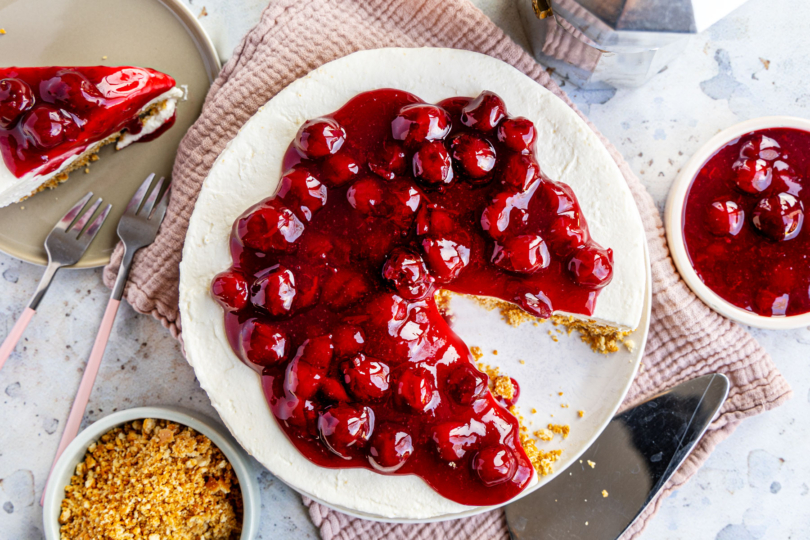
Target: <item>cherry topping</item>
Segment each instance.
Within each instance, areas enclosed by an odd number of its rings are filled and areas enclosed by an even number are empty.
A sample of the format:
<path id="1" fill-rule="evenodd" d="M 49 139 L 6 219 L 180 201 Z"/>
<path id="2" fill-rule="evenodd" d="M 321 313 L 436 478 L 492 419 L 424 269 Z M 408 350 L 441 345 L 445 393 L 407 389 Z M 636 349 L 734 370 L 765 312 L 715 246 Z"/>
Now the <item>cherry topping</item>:
<path id="1" fill-rule="evenodd" d="M 494 264 L 508 271 L 524 274 L 530 274 L 547 267 L 550 263 L 550 255 L 545 242 L 539 235 L 520 235 L 505 239 L 500 243 L 496 243 L 491 259 Z"/>
<path id="2" fill-rule="evenodd" d="M 450 396 L 460 405 L 469 406 L 486 395 L 488 386 L 486 376 L 475 368 L 471 363 L 461 363 L 452 371 L 447 380 L 447 390 Z"/>
<path id="3" fill-rule="evenodd" d="M 470 250 L 466 242 L 458 242 L 450 238 L 442 238 L 424 237 L 421 242 L 424 259 L 432 274 L 439 283 L 448 283 L 456 279 L 464 268 L 469 264 L 470 256 Z"/>
<path id="4" fill-rule="evenodd" d="M 407 369 L 400 374 L 395 386 L 395 400 L 400 408 L 419 413 L 425 413 L 433 410 L 438 406 L 440 399 L 433 376 L 430 372 L 423 368 L 412 367 Z"/>
<path id="5" fill-rule="evenodd" d="M 35 99 L 31 89 L 28 84 L 21 80 L 16 78 L 5 78 L 0 81 L 0 128 L 5 129 L 10 129 L 22 114 L 33 106 Z"/>
<path id="6" fill-rule="evenodd" d="M 525 208 L 525 201 L 521 194 L 507 191 L 497 194 L 492 201 L 484 210 L 481 217 L 481 225 L 484 231 L 488 232 L 491 237 L 497 240 L 504 237 L 508 230 L 516 231 L 528 222 L 528 214 Z"/>
<path id="7" fill-rule="evenodd" d="M 433 141 L 422 144 L 414 154 L 412 161 L 413 175 L 418 179 L 429 185 L 443 185 L 452 183 L 454 177 L 452 165 L 449 153 L 441 141 Z"/>
<path id="8" fill-rule="evenodd" d="M 486 447 L 479 451 L 473 459 L 472 466 L 485 486 L 490 487 L 507 482 L 513 478 L 517 470 L 517 461 L 512 451 L 504 445 L 499 444 Z"/>
<path id="9" fill-rule="evenodd" d="M 279 264 L 269 269 L 267 273 L 259 277 L 254 283 L 250 290 L 252 304 L 258 308 L 265 310 L 275 317 L 290 314 L 296 294 L 295 280 L 293 272 Z"/>
<path id="10" fill-rule="evenodd" d="M 226 271 L 215 276 L 211 288 L 212 293 L 219 304 L 229 311 L 237 311 L 242 309 L 248 304 L 249 298 L 249 286 L 245 278 L 241 273 L 234 271 Z"/>
<path id="11" fill-rule="evenodd" d="M 589 239 L 588 233 L 580 224 L 579 217 L 571 217 L 568 215 L 562 215 L 553 221 L 546 234 L 546 239 L 555 253 L 562 256 L 566 256 L 587 243 Z"/>
<path id="12" fill-rule="evenodd" d="M 798 197 L 803 188 L 802 184 L 802 180 L 793 168 L 787 162 L 780 160 L 773 162 L 773 182 L 774 190 L 780 192 L 786 192 Z"/>
<path id="13" fill-rule="evenodd" d="M 90 109 L 104 104 L 105 98 L 96 86 L 80 73 L 72 71 L 66 71 L 40 83 L 40 91 L 43 101 L 81 112 L 85 112 Z"/>
<path id="14" fill-rule="evenodd" d="M 323 158 L 331 154 L 335 154 L 342 146 L 345 140 L 346 134 L 344 130 L 335 120 L 328 118 L 318 118 L 304 123 L 299 130 L 296 136 L 295 143 L 296 147 L 307 157 L 313 159 Z"/>
<path id="15" fill-rule="evenodd" d="M 483 132 L 491 131 L 503 120 L 506 115 L 506 106 L 500 97 L 489 91 L 484 91 L 475 99 L 463 108 L 461 114 L 461 122 L 467 126 Z"/>
<path id="16" fill-rule="evenodd" d="M 785 316 L 788 308 L 790 297 L 789 293 L 779 294 L 769 290 L 762 289 L 758 291 L 755 297 L 755 306 L 757 314 L 773 317 L 778 317 Z"/>
<path id="17" fill-rule="evenodd" d="M 344 325 L 337 328 L 333 334 L 333 340 L 336 352 L 339 357 L 345 357 L 355 355 L 363 350 L 365 342 L 365 336 L 363 331 L 359 326 L 349 325 Z"/>
<path id="18" fill-rule="evenodd" d="M 405 152 L 400 143 L 390 141 L 386 140 L 381 147 L 373 155 L 369 157 L 368 165 L 370 170 L 377 175 L 388 180 L 392 180 L 398 176 L 404 175 L 407 169 L 407 161 Z"/>
<path id="19" fill-rule="evenodd" d="M 521 117 L 505 119 L 500 125 L 498 129 L 498 139 L 513 151 L 521 153 L 528 153 L 533 150 L 536 139 L 536 129 L 532 122 L 525 118 Z"/>
<path id="20" fill-rule="evenodd" d="M 359 354 L 353 358 L 342 363 L 341 368 L 344 382 L 350 393 L 357 399 L 364 402 L 368 402 L 380 400 L 388 394 L 389 384 L 389 369 L 388 365 L 378 360 Z"/>
<path id="21" fill-rule="evenodd" d="M 236 234 L 244 246 L 255 250 L 267 252 L 271 251 L 292 252 L 297 248 L 296 242 L 304 230 L 304 226 L 290 209 L 283 205 L 280 200 L 271 199 L 254 206 L 246 216 L 239 219 L 236 223 Z"/>
<path id="22" fill-rule="evenodd" d="M 737 235 L 742 229 L 744 222 L 744 212 L 734 201 L 716 201 L 709 206 L 706 218 L 706 224 L 711 233 L 718 236 L 724 236 L 728 235 L 733 236 Z"/>
<path id="23" fill-rule="evenodd" d="M 376 428 L 369 446 L 369 460 L 374 468 L 383 472 L 393 472 L 400 468 L 414 452 L 414 447 L 411 435 L 401 427 L 388 423 Z"/>
<path id="24" fill-rule="evenodd" d="M 740 157 L 744 159 L 763 159 L 767 161 L 772 161 L 778 158 L 781 152 L 779 143 L 773 139 L 764 135 L 759 134 L 753 136 L 746 141 L 740 149 Z"/>
<path id="25" fill-rule="evenodd" d="M 572 275 L 575 282 L 579 285 L 595 289 L 603 288 L 611 281 L 612 277 L 613 253 L 611 248 L 606 249 L 599 247 L 594 244 L 589 244 L 578 249 L 569 260 L 568 269 Z"/>
<path id="26" fill-rule="evenodd" d="M 802 202 L 789 193 L 779 193 L 760 200 L 753 212 L 753 225 L 765 235 L 775 241 L 785 241 L 793 239 L 801 232 L 804 217 Z"/>
<path id="27" fill-rule="evenodd" d="M 321 295 L 325 302 L 332 310 L 337 312 L 342 311 L 359 301 L 370 292 L 369 284 L 361 274 L 350 271 L 342 271 L 331 276 L 326 282 L 323 288 Z"/>
<path id="28" fill-rule="evenodd" d="M 287 204 L 302 221 L 311 221 L 313 214 L 325 204 L 327 199 L 327 188 L 305 167 L 298 165 L 289 170 L 282 176 L 279 188 L 276 196 Z"/>
<path id="29" fill-rule="evenodd" d="M 733 179 L 738 188 L 746 193 L 755 194 L 762 192 L 770 186 L 772 179 L 772 169 L 767 162 L 761 159 L 747 159 L 735 162 L 732 169 L 734 175 Z"/>
<path id="30" fill-rule="evenodd" d="M 484 178 L 495 167 L 496 161 L 495 149 L 491 143 L 485 139 L 471 133 L 461 133 L 453 137 L 450 143 L 450 152 L 453 159 L 463 173 L 469 178 L 475 180 Z"/>
<path id="31" fill-rule="evenodd" d="M 422 206 L 417 216 L 416 223 L 416 234 L 421 236 L 429 234 L 437 236 L 448 235 L 459 228 L 455 220 L 456 215 L 436 204 L 428 204 Z"/>
<path id="32" fill-rule="evenodd" d="M 422 196 L 419 190 L 411 183 L 403 180 L 392 183 L 388 185 L 388 193 L 384 201 L 384 215 L 400 227 L 404 229 L 409 229 L 415 218 L 421 203 Z"/>
<path id="33" fill-rule="evenodd" d="M 341 403 L 326 410 L 318 419 L 318 428 L 321 438 L 326 446 L 334 453 L 348 460 L 351 448 L 361 448 L 365 446 L 374 429 L 374 414 L 372 408 Z"/>
<path id="34" fill-rule="evenodd" d="M 472 418 L 469 423 L 465 423 L 456 421 L 445 422 L 435 426 L 432 436 L 434 442 L 440 458 L 448 462 L 454 462 L 463 458 L 467 451 L 475 448 L 478 444 L 481 438 L 486 435 L 486 426 L 481 422 Z"/>
<path id="35" fill-rule="evenodd" d="M 352 207 L 364 214 L 369 215 L 382 215 L 384 212 L 383 206 L 384 190 L 382 184 L 378 179 L 371 177 L 365 177 L 358 180 L 351 186 L 347 192 L 347 198 Z"/>
<path id="36" fill-rule="evenodd" d="M 427 141 L 436 141 L 445 138 L 450 130 L 450 119 L 448 113 L 439 106 L 420 103 L 403 106 L 391 124 L 391 131 L 394 139 L 404 141 L 408 147 Z"/>
<path id="37" fill-rule="evenodd" d="M 422 257 L 413 250 L 406 248 L 397 248 L 390 255 L 383 268 L 382 274 L 385 279 L 389 281 L 400 296 L 408 300 L 420 300 L 425 298 L 430 294 L 433 284 Z"/>
<path id="38" fill-rule="evenodd" d="M 46 104 L 40 104 L 31 109 L 22 121 L 22 129 L 27 138 L 40 148 L 45 149 L 52 148 L 64 142 L 76 140 L 80 134 L 80 127 L 73 116 L 65 111 Z"/>
<path id="39" fill-rule="evenodd" d="M 262 366 L 267 366 L 275 364 L 285 359 L 288 352 L 288 341 L 285 335 L 274 325 L 255 319 L 250 319 L 242 325 L 241 340 L 241 348 L 244 358 L 255 364 Z"/>
<path id="40" fill-rule="evenodd" d="M 345 153 L 337 153 L 329 156 L 324 159 L 323 166 L 323 173 L 324 181 L 331 187 L 337 187 L 346 184 L 356 176 L 359 171 L 359 166 L 356 160 Z"/>

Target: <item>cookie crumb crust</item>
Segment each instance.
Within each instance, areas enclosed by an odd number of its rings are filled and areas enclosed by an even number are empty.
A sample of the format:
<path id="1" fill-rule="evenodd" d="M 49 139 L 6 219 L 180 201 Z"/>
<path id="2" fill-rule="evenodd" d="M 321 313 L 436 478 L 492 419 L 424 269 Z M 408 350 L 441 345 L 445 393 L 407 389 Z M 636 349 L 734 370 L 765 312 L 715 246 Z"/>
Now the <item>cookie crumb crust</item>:
<path id="1" fill-rule="evenodd" d="M 232 466 L 218 448 L 206 437 L 190 428 L 163 420 L 146 419 L 132 422 L 112 429 L 89 447 L 84 460 L 77 465 L 75 474 L 66 488 L 59 519 L 62 540 L 128 539 L 172 540 L 237 540 L 241 533 L 243 504 L 238 480 Z"/>

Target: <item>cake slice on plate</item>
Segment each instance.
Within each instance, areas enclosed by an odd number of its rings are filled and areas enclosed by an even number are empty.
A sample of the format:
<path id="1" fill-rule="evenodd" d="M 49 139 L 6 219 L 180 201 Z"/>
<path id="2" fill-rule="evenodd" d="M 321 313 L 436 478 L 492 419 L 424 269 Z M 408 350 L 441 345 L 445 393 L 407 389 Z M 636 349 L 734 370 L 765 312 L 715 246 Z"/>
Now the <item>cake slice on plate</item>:
<path id="1" fill-rule="evenodd" d="M 115 142 L 118 150 L 134 142 L 152 140 L 173 125 L 177 100 L 185 95 L 171 76 L 148 68 L 95 66 L 87 67 L 55 67 L 0 67 L 0 208 L 19 201 L 49 187 L 54 187 L 68 178 L 68 173 L 89 163 L 102 146 Z"/>

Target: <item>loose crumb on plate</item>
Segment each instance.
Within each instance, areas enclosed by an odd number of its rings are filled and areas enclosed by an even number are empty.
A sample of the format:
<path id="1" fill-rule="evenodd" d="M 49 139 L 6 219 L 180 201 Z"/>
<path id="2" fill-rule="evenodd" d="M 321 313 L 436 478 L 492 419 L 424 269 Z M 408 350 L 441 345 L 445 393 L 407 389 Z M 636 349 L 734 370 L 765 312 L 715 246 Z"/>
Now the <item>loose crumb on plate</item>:
<path id="1" fill-rule="evenodd" d="M 0 28 L 0 35 L 5 35 L 7 33 L 5 29 L 4 28 Z"/>
<path id="2" fill-rule="evenodd" d="M 146 419 L 131 422 L 111 430 L 90 446 L 84 460 L 77 465 L 75 473 L 66 489 L 59 519 L 62 540 L 94 540 L 99 538 L 188 540 L 204 538 L 211 540 L 236 540 L 241 535 L 242 507 L 241 492 L 233 468 L 219 449 L 206 437 L 189 428 L 163 420 Z"/>
<path id="3" fill-rule="evenodd" d="M 483 356 L 483 352 L 481 348 L 477 346 L 474 346 L 470 347 L 471 354 L 472 354 L 476 362 L 478 362 Z"/>
<path id="4" fill-rule="evenodd" d="M 568 425 L 548 424 L 548 430 L 554 433 L 559 434 L 565 439 L 567 438 L 570 432 L 570 426 Z"/>
<path id="5" fill-rule="evenodd" d="M 608 497 L 608 493 L 607 490 L 602 490 L 602 494 L 603 498 L 607 498 Z"/>
<path id="6" fill-rule="evenodd" d="M 579 418 L 583 418 L 585 414 L 584 410 L 579 410 L 578 413 Z"/>
<path id="7" fill-rule="evenodd" d="M 595 467 L 596 463 L 590 460 L 587 460 L 587 464 L 593 469 Z"/>

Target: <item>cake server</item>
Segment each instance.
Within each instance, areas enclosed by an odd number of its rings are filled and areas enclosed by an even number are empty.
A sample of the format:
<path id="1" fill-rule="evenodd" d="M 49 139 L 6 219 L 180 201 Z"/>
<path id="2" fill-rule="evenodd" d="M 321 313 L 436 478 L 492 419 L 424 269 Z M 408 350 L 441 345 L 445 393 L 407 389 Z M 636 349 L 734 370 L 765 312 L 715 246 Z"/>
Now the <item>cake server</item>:
<path id="1" fill-rule="evenodd" d="M 167 210 L 169 199 L 169 187 L 161 194 L 165 178 L 161 178 L 150 192 L 150 187 L 155 177 L 154 173 L 148 176 L 129 202 L 118 224 L 117 233 L 124 246 L 124 252 L 115 283 L 104 315 L 60 441 L 51 469 L 67 446 L 77 435 L 106 347 L 121 300 L 135 253 L 153 242 Z M 39 505 L 43 505 L 45 488 Z"/>
<path id="2" fill-rule="evenodd" d="M 556 478 L 535 492 L 504 507 L 512 540 L 545 540 L 562 539 L 595 540 L 615 540 L 625 532 L 658 493 L 696 445 L 726 399 L 729 386 L 729 380 L 722 374 L 710 374 L 687 381 L 615 417 L 590 448 L 586 450 L 578 461 Z"/>
<path id="3" fill-rule="evenodd" d="M 56 273 L 60 268 L 75 264 L 79 261 L 105 221 L 111 209 L 111 205 L 107 205 L 87 227 L 87 225 L 103 201 L 100 197 L 85 212 L 81 213 L 94 194 L 90 191 L 70 209 L 54 227 L 46 238 L 44 245 L 48 258 L 48 266 L 27 306 L 0 347 L 0 370 L 12 352 L 34 315 L 38 306 L 48 289 Z"/>

